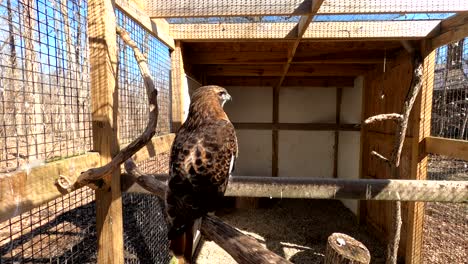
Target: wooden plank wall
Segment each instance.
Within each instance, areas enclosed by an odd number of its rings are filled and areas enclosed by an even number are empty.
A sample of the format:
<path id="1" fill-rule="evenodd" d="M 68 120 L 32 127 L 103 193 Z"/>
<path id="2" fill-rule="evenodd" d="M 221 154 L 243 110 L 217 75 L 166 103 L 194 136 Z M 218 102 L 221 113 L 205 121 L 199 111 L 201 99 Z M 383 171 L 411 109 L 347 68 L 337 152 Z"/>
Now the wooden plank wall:
<path id="1" fill-rule="evenodd" d="M 403 50 L 394 61 L 385 65 L 385 68 L 377 68 L 365 75 L 364 102 L 364 118 L 383 113 L 399 113 L 402 111 L 405 98 L 411 82 L 412 74 L 411 58 L 407 52 Z M 381 179 L 391 178 L 387 165 L 377 158 L 370 155 L 370 152 L 374 150 L 387 157 L 391 156 L 396 125 L 392 120 L 366 126 L 363 130 L 362 163 L 362 178 Z M 377 231 L 382 239 L 386 241 L 387 235 L 391 229 L 392 217 L 392 202 L 376 201 L 360 201 L 360 218 L 361 222 L 367 223 Z M 400 168 L 400 172 L 403 177 L 407 179 L 411 178 L 412 166 L 412 139 L 415 133 L 416 123 L 419 122 L 413 110 L 410 119 L 403 151 Z M 407 212 L 408 203 L 402 203 L 402 212 L 403 222 L 400 249 L 401 254 L 404 254 L 406 247 L 407 221 L 408 223 Z"/>

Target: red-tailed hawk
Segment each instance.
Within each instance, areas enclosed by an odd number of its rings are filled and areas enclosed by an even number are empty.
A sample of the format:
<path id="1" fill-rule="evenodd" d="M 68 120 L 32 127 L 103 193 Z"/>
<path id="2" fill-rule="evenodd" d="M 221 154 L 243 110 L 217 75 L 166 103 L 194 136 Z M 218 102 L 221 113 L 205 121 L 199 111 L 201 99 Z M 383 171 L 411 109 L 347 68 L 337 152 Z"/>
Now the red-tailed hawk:
<path id="1" fill-rule="evenodd" d="M 180 259 L 184 258 L 186 262 L 191 263 L 192 245 L 193 238 L 192 233 L 194 220 L 218 208 L 226 189 L 228 178 L 233 168 L 237 153 L 237 140 L 234 127 L 223 110 L 223 104 L 232 98 L 223 87 L 215 86 L 205 86 L 197 89 L 192 96 L 187 119 L 178 131 L 171 149 L 169 186 L 166 196 L 166 210 L 169 217 L 170 227 L 168 237 L 170 241 L 170 248 L 174 255 Z"/>

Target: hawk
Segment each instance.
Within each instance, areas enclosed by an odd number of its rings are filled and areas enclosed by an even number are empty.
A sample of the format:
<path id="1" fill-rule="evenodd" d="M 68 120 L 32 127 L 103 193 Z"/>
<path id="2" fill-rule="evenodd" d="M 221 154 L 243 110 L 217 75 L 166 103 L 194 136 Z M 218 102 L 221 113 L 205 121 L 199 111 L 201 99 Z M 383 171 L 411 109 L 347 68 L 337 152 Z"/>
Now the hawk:
<path id="1" fill-rule="evenodd" d="M 191 97 L 188 117 L 178 131 L 171 149 L 170 162 L 170 177 L 166 194 L 166 211 L 169 219 L 170 227 L 168 235 L 171 250 L 178 259 L 184 259 L 187 263 L 191 262 L 193 236 L 193 226 L 195 220 L 218 208 L 225 192 L 229 176 L 233 169 L 238 150 L 237 141 L 234 127 L 223 109 L 224 103 L 232 98 L 224 87 L 211 85 L 198 88 Z"/>

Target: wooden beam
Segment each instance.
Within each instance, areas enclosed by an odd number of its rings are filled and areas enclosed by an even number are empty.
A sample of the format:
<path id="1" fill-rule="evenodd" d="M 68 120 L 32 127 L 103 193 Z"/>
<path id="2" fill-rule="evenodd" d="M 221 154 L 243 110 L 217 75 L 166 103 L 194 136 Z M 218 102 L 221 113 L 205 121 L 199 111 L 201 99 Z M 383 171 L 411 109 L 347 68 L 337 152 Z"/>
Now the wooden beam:
<path id="1" fill-rule="evenodd" d="M 173 132 L 177 131 L 184 121 L 187 113 L 184 112 L 184 106 L 186 103 L 188 91 L 185 90 L 189 87 L 185 87 L 185 80 L 186 76 L 184 68 L 184 62 L 182 52 L 182 44 L 179 40 L 175 42 L 175 47 L 171 54 L 171 69 L 172 99 L 172 130 Z"/>
<path id="2" fill-rule="evenodd" d="M 245 197 L 286 198 L 313 199 L 342 199 L 388 201 L 413 201 L 436 202 L 466 203 L 468 200 L 468 181 L 432 181 L 389 179 L 339 179 L 310 177 L 310 175 L 303 177 L 281 177 L 259 176 L 230 176 L 225 195 L 228 196 Z M 150 175 L 142 175 L 135 181 L 139 183 L 134 185 L 127 192 L 144 193 L 150 193 L 162 197 L 167 187 L 165 180 L 170 176 L 166 175 L 157 175 L 160 180 Z M 125 177 L 134 178 L 134 176 L 124 175 Z"/>
<path id="3" fill-rule="evenodd" d="M 138 23 L 151 33 L 157 38 L 168 46 L 169 48 L 174 49 L 174 40 L 171 36 L 169 32 L 169 25 L 166 20 L 162 19 L 157 19 L 151 20 L 149 16 L 141 9 L 141 4 L 134 0 L 115 0 L 115 3 L 118 8 L 126 14 L 134 19 L 134 21 Z"/>
<path id="4" fill-rule="evenodd" d="M 148 159 L 167 152 L 170 151 L 173 142 L 175 137 L 174 133 L 158 136 L 153 137 L 151 141 L 143 148 L 138 151 L 138 152 L 134 154 L 132 158 L 135 163 L 139 163 Z M 124 145 L 122 148 L 126 147 Z"/>
<path id="5" fill-rule="evenodd" d="M 427 153 L 435 154 L 440 155 L 446 156 L 452 158 L 468 161 L 468 141 L 463 140 L 443 138 L 439 137 L 435 137 L 429 136 L 424 139 L 423 144 Z"/>
<path id="6" fill-rule="evenodd" d="M 18 171 L 0 175 L 0 222 L 21 214 L 50 201 L 63 195 L 61 189 L 56 186 L 56 181 L 60 175 L 67 177 L 71 183 L 75 182 L 81 172 L 93 167 L 99 166 L 100 157 L 98 153 L 87 153 L 87 154 L 43 164 L 36 167 L 26 167 Z"/>
<path id="7" fill-rule="evenodd" d="M 155 17 L 167 18 L 174 17 L 211 17 L 234 16 L 293 16 L 306 15 L 309 11 L 314 0 L 272 0 L 265 4 L 254 1 L 230 0 L 232 1 L 204 0 L 181 1 L 173 0 L 146 0 L 146 11 L 150 16 Z M 413 0 L 389 0 L 383 1 L 361 0 L 346 0 L 337 2 L 336 0 L 325 0 L 318 12 L 320 14 L 382 14 L 395 13 L 399 14 L 412 13 L 425 13 L 456 12 L 468 10 L 468 5 L 465 1 L 459 0 L 447 0 L 436 2 L 432 0 L 420 0 L 416 2 Z"/>
<path id="8" fill-rule="evenodd" d="M 461 0 L 447 0 L 434 2 L 433 0 L 420 0 L 416 1 L 412 0 L 387 0 L 383 1 L 365 0 L 342 0 L 337 2 L 336 0 L 325 0 L 320 9 L 318 14 L 385 14 L 394 13 L 398 14 L 419 13 L 432 13 L 455 12 L 468 10 L 468 2 Z"/>
<path id="9" fill-rule="evenodd" d="M 462 12 L 441 22 L 439 27 L 438 27 L 433 31 L 428 39 L 429 43 L 426 52 L 426 54 L 439 47 L 462 39 L 463 38 L 468 37 L 468 12 Z"/>
<path id="10" fill-rule="evenodd" d="M 116 85 L 117 63 L 115 1 L 97 0 L 88 3 L 88 18 L 90 47 L 91 83 L 92 121 L 93 141 L 93 150 L 100 152 L 100 165 L 102 166 L 110 162 L 113 156 L 119 152 L 119 143 L 117 126 L 118 94 Z M 120 180 L 120 170 L 115 170 L 112 174 L 105 177 L 105 188 L 96 191 L 96 221 L 98 241 L 98 250 L 97 263 L 101 264 L 108 263 L 123 264 L 124 260 L 123 251 L 123 231 Z"/>
<path id="11" fill-rule="evenodd" d="M 285 65 L 207 65 L 199 68 L 209 76 L 256 76 L 260 77 L 267 76 L 287 77 L 290 76 L 302 77 L 313 76 L 338 76 L 342 77 L 349 76 L 359 76 L 374 68 L 372 66 L 360 64 L 317 64 L 305 65 L 299 64 L 297 65 L 291 65 L 288 69 L 290 70 L 285 73 Z"/>
<path id="12" fill-rule="evenodd" d="M 333 172 L 333 176 L 334 178 L 338 178 L 338 170 L 339 142 L 339 136 L 340 130 L 335 130 L 334 133 L 334 159 Z M 340 88 L 342 87 L 336 88 L 336 94 L 335 123 L 337 128 L 340 128 L 341 111 L 342 99 L 342 88 Z"/>
<path id="13" fill-rule="evenodd" d="M 338 86 L 343 87 L 352 87 L 354 84 L 354 77 L 304 77 L 300 78 L 294 77 L 286 77 L 282 85 L 284 87 L 288 86 L 299 87 L 299 86 L 312 88 L 315 87 L 334 87 Z M 232 76 L 228 77 L 216 76 L 212 76 L 207 79 L 209 84 L 214 84 L 222 86 L 253 86 L 272 87 L 277 84 L 278 78 L 276 77 L 254 77 Z"/>
<path id="14" fill-rule="evenodd" d="M 236 122 L 232 122 L 236 129 L 266 130 L 291 130 L 314 131 L 332 131 L 336 130 L 341 131 L 360 131 L 361 124 L 339 124 L 339 125 L 332 123 L 276 123 L 278 124 L 270 123 L 254 123 Z"/>
<path id="15" fill-rule="evenodd" d="M 316 178 L 308 176 L 302 177 L 269 177 L 247 176 L 236 176 L 230 178 L 225 195 L 230 196 L 281 198 L 322 199 L 342 199 L 402 201 L 433 201 L 456 202 L 464 202 L 468 201 L 468 181 L 430 181 L 408 180 L 372 179 L 359 179 L 353 180 L 325 178 Z"/>
<path id="16" fill-rule="evenodd" d="M 414 113 L 417 118 L 413 118 L 413 139 L 410 141 L 412 145 L 411 150 L 411 179 L 420 180 L 426 180 L 427 176 L 427 165 L 428 159 L 423 147 L 421 149 L 421 143 L 431 132 L 431 123 L 433 86 L 435 61 L 435 51 L 424 59 L 423 66 L 422 86 L 420 94 L 415 102 Z M 406 243 L 405 262 L 411 264 L 422 263 L 423 237 L 423 229 L 425 214 L 424 215 L 425 204 L 421 202 L 409 202 L 407 205 L 407 222 L 406 239 Z"/>
<path id="17" fill-rule="evenodd" d="M 21 214 L 46 203 L 63 195 L 66 191 L 57 185 L 57 180 L 61 176 L 69 180 L 70 184 L 74 183 L 77 180 L 80 173 L 94 167 L 98 167 L 100 163 L 100 156 L 98 152 L 93 152 L 82 155 L 51 162 L 32 167 L 26 167 L 14 172 L 0 175 L 0 222 Z M 167 134 L 165 135 L 153 137 L 151 143 L 137 152 L 133 157 L 133 161 L 137 163 L 162 153 L 169 152 L 176 134 Z"/>
<path id="18" fill-rule="evenodd" d="M 251 65 L 276 64 L 284 65 L 288 60 L 288 52 L 284 51 L 268 51 L 242 52 L 230 50 L 216 52 L 212 51 L 193 52 L 189 52 L 184 57 L 187 64 L 197 65 L 210 64 L 216 65 L 231 64 Z M 392 58 L 392 54 L 383 50 L 359 51 L 361 52 L 349 51 L 344 49 L 340 51 L 329 51 L 323 50 L 308 50 L 295 53 L 294 57 L 290 63 L 295 64 L 379 64 L 383 64 L 385 54 L 388 63 Z M 373 45 L 379 45 L 375 43 Z"/>
<path id="19" fill-rule="evenodd" d="M 425 21 L 418 20 L 414 21 L 360 21 L 338 22 L 312 22 L 303 35 L 303 39 L 330 40 L 385 40 L 420 39 L 426 37 L 440 22 L 440 20 L 433 20 Z M 297 35 L 295 32 L 296 23 L 217 23 L 215 24 L 170 24 L 170 32 L 174 39 L 197 41 L 232 40 L 289 40 L 293 41 Z"/>
<path id="20" fill-rule="evenodd" d="M 313 0 L 290 0 L 286 1 L 280 0 L 271 0 L 266 3 L 261 3 L 254 1 L 228 1 L 202 0 L 180 1 L 172 0 L 168 1 L 162 0 L 152 0 L 150 1 L 146 1 L 146 12 L 152 17 L 168 18 L 173 17 L 196 17 L 219 16 L 253 16 L 276 15 L 302 15 L 308 13 L 312 4 Z"/>

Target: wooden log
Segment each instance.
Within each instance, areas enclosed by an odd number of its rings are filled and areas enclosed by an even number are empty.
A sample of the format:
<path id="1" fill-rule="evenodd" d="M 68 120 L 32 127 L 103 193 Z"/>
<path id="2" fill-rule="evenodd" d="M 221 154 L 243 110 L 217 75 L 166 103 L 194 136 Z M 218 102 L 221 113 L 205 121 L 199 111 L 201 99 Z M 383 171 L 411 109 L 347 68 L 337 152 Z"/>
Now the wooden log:
<path id="1" fill-rule="evenodd" d="M 256 240 L 255 239 L 244 234 L 232 227 L 224 223 L 218 218 L 214 216 L 203 217 L 201 228 L 201 233 L 207 238 L 212 240 L 227 252 L 239 263 L 251 264 L 274 263 L 281 264 L 292 263 L 267 249 Z"/>
<path id="2" fill-rule="evenodd" d="M 339 233 L 334 233 L 328 237 L 327 245 L 325 253 L 325 264 L 369 264 L 371 259 L 369 250 L 365 246 L 365 245 L 353 238 L 345 234 Z"/>

